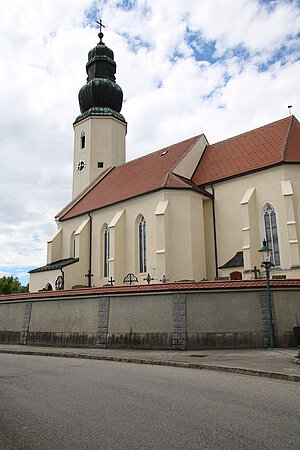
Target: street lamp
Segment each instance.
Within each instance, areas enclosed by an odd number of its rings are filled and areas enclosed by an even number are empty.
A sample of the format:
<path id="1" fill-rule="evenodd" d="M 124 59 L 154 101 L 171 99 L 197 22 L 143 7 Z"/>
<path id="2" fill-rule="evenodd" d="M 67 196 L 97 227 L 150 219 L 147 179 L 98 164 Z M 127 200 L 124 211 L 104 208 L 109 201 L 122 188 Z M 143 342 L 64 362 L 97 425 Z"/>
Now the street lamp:
<path id="1" fill-rule="evenodd" d="M 272 348 L 276 347 L 275 346 L 274 327 L 272 311 L 271 297 L 269 279 L 270 281 L 270 269 L 273 264 L 271 260 L 272 249 L 267 246 L 267 243 L 265 239 L 264 239 L 262 243 L 262 248 L 258 251 L 261 253 L 263 261 L 261 265 L 261 266 L 265 268 L 266 273 L 267 287 L 268 300 L 269 316 L 269 327 L 270 347 Z"/>

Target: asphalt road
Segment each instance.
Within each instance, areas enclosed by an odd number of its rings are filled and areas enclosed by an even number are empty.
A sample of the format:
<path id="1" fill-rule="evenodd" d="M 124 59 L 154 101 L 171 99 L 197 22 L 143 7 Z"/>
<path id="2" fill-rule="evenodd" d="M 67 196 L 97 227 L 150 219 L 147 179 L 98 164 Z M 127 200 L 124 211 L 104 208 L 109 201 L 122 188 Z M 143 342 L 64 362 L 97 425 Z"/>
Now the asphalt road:
<path id="1" fill-rule="evenodd" d="M 299 383 L 200 370 L 100 361 L 0 354 L 0 449 L 141 449 L 300 449 L 300 388 Z"/>

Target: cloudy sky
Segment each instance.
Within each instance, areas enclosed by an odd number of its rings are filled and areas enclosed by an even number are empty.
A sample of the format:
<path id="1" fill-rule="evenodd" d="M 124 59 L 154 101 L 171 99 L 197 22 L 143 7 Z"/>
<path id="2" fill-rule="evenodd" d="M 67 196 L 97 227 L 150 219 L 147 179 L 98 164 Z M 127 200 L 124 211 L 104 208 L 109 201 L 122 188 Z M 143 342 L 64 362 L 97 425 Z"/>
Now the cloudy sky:
<path id="1" fill-rule="evenodd" d="M 23 284 L 28 282 L 27 270 L 46 263 L 46 241 L 56 229 L 54 216 L 71 198 L 73 141 L 73 122 L 79 113 L 78 92 L 86 80 L 85 67 L 88 52 L 98 41 L 95 21 L 100 18 L 106 26 L 104 41 L 114 52 L 117 65 L 117 81 L 124 93 L 123 114 L 128 123 L 127 146 L 127 160 L 132 159 L 184 139 L 204 132 L 210 144 L 285 117 L 289 114 L 288 106 L 293 105 L 292 112 L 300 120 L 300 44 L 300 1 L 293 0 L 98 0 L 0 0 L 1 14 L 0 41 L 1 60 L 0 81 L 1 126 L 0 139 L 1 162 L 0 167 L 0 275 L 11 274 L 18 276 Z"/>

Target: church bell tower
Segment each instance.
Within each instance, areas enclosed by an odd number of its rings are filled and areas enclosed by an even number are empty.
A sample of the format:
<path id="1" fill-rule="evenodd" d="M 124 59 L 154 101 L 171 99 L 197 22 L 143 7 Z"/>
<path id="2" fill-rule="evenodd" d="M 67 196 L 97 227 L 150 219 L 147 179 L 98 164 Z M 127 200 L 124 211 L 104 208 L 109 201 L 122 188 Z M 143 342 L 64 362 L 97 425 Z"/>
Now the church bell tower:
<path id="1" fill-rule="evenodd" d="M 88 54 L 88 61 L 86 65 L 87 83 L 79 90 L 79 101 L 81 113 L 74 122 L 74 150 L 72 198 L 76 197 L 85 188 L 103 171 L 113 166 L 117 166 L 125 163 L 125 140 L 127 124 L 123 116 L 120 112 L 122 107 L 123 95 L 122 89 L 115 81 L 116 66 L 113 51 L 104 44 L 102 29 L 104 25 L 100 22 L 99 43 Z"/>

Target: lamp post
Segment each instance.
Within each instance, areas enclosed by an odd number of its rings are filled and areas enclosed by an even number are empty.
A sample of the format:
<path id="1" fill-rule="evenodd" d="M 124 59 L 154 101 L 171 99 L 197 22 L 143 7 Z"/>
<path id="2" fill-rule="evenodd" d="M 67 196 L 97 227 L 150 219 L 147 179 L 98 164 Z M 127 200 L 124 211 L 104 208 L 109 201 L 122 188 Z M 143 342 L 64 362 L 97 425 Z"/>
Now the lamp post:
<path id="1" fill-rule="evenodd" d="M 261 253 L 263 261 L 261 265 L 261 266 L 265 268 L 266 273 L 267 289 L 268 300 L 269 318 L 269 329 L 270 347 L 272 348 L 276 347 L 275 346 L 274 325 L 273 320 L 272 308 L 270 288 L 269 279 L 270 281 L 270 269 L 273 264 L 271 261 L 271 257 L 272 249 L 267 246 L 267 243 L 265 239 L 264 239 L 262 243 L 262 248 L 258 251 Z"/>

